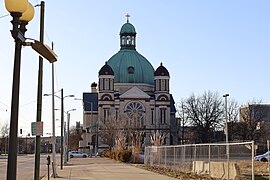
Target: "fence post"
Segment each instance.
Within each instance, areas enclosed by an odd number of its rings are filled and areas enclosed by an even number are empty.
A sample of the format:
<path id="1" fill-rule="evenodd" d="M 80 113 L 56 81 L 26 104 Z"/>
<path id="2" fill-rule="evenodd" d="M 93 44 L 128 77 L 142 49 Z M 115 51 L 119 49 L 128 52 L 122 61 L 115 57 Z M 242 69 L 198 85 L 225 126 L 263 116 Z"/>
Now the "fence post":
<path id="1" fill-rule="evenodd" d="M 211 170 L 210 168 L 211 156 L 211 145 L 209 143 L 209 150 L 208 148 L 209 154 L 209 168 L 208 166 L 209 170 L 209 176 L 211 173 L 210 174 Z"/>
<path id="2" fill-rule="evenodd" d="M 175 162 L 176 156 L 175 149 L 176 147 L 174 145 L 174 165 L 175 167 Z"/>
<path id="3" fill-rule="evenodd" d="M 230 179 L 229 168 L 229 157 L 230 159 L 229 152 L 229 144 L 230 143 L 226 142 L 226 147 L 227 161 L 227 179 L 229 180 Z"/>
<path id="4" fill-rule="evenodd" d="M 158 148 L 159 154 L 158 152 L 159 160 L 159 164 L 158 165 L 160 166 L 161 159 L 160 161 L 161 157 L 161 148 L 159 146 Z"/>
<path id="5" fill-rule="evenodd" d="M 254 173 L 254 141 L 252 141 L 252 180 L 256 179 L 255 178 Z"/>
<path id="6" fill-rule="evenodd" d="M 195 145 L 194 148 L 195 146 L 194 151 L 194 161 L 196 161 L 196 143 Z"/>
<path id="7" fill-rule="evenodd" d="M 181 149 L 182 153 L 181 153 L 183 157 L 180 159 L 183 159 L 183 162 L 187 161 L 185 159 L 186 155 L 185 157 L 186 146 L 184 146 L 184 150 L 182 151 Z"/>
<path id="8" fill-rule="evenodd" d="M 194 153 L 193 157 L 194 155 L 193 160 L 193 168 L 195 173 L 196 171 L 196 143 L 194 146 Z"/>
<path id="9" fill-rule="evenodd" d="M 267 140 L 267 144 L 268 156 L 268 166 L 269 180 L 270 180 L 270 164 L 269 159 L 270 161 L 269 154 L 269 149 L 270 151 L 269 146 L 269 140 Z"/>
<path id="10" fill-rule="evenodd" d="M 167 147 L 165 147 L 165 167 L 167 167 Z"/>

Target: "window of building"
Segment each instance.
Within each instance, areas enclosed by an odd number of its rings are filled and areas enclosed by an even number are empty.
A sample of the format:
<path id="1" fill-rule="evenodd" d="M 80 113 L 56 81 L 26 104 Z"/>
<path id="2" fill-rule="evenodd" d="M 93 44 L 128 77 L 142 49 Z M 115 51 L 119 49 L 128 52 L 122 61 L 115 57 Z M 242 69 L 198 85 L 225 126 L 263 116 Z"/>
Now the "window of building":
<path id="1" fill-rule="evenodd" d="M 127 45 L 131 45 L 131 37 L 129 36 L 127 36 Z"/>
<path id="2" fill-rule="evenodd" d="M 161 110 L 160 108 L 160 122 L 161 124 L 165 124 L 166 122 L 166 109 L 162 108 Z"/>
<path id="3" fill-rule="evenodd" d="M 116 109 L 115 115 L 115 119 L 118 120 L 118 109 Z"/>
<path id="4" fill-rule="evenodd" d="M 109 108 L 108 110 L 107 108 L 103 110 L 103 119 L 104 123 L 108 121 L 109 115 Z"/>
<path id="5" fill-rule="evenodd" d="M 134 74 L 134 67 L 133 66 L 129 66 L 128 69 L 128 73 L 130 74 Z"/>
<path id="6" fill-rule="evenodd" d="M 130 123 L 131 124 L 135 126 L 136 127 L 142 127 L 144 124 L 144 108 L 142 104 L 138 102 L 133 102 L 129 103 L 126 107 L 125 112 L 126 112 L 128 117 L 129 117 Z"/>
<path id="7" fill-rule="evenodd" d="M 161 81 L 161 91 L 165 91 L 166 90 L 165 88 L 166 84 L 165 86 L 165 80 L 163 78 Z"/>
<path id="8" fill-rule="evenodd" d="M 151 124 L 154 124 L 154 109 L 151 109 Z"/>
<path id="9" fill-rule="evenodd" d="M 136 37 L 132 36 L 132 45 L 135 45 L 135 38 Z"/>
<path id="10" fill-rule="evenodd" d="M 125 36 L 122 36 L 121 44 L 124 45 L 125 45 L 125 38 L 126 40 Z"/>

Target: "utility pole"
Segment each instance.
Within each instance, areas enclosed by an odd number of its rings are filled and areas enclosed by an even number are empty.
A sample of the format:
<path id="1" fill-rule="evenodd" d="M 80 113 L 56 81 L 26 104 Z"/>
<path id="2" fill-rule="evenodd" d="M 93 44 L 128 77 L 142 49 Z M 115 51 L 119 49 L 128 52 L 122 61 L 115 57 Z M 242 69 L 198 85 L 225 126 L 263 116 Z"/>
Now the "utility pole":
<path id="1" fill-rule="evenodd" d="M 60 166 L 61 164 L 61 169 L 63 169 L 63 161 L 64 145 L 63 133 L 64 125 L 64 102 L 63 91 L 63 87 L 61 90 L 61 162 Z"/>
<path id="2" fill-rule="evenodd" d="M 53 176 L 54 178 L 57 177 L 56 166 L 56 157 L 55 146 L 56 142 L 55 135 L 55 106 L 54 97 L 55 99 L 54 92 L 54 63 L 52 63 L 52 166 Z M 52 42 L 52 49 L 54 48 Z"/>
<path id="3" fill-rule="evenodd" d="M 42 110 L 42 90 L 43 72 L 43 59 L 40 55 L 39 57 L 39 62 L 38 81 L 37 100 L 37 107 L 36 122 L 41 122 Z M 36 137 L 35 156 L 35 167 L 34 176 L 34 180 L 39 180 L 40 178 L 40 135 L 37 135 Z M 45 2 L 43 1 L 41 1 L 40 8 L 41 6 L 40 17 L 40 41 L 43 45 L 44 33 L 44 18 L 45 6 Z"/>
<path id="4" fill-rule="evenodd" d="M 228 136 L 228 119 L 227 104 L 227 96 L 228 98 L 229 94 L 224 94 L 223 96 L 225 99 L 225 120 L 226 132 L 225 130 L 226 136 L 226 146 L 227 162 L 227 178 L 228 180 L 230 176 L 229 175 L 229 151 Z"/>
<path id="5" fill-rule="evenodd" d="M 70 130 L 69 132 L 70 120 L 70 113 L 68 113 L 67 116 L 67 153 L 66 151 L 67 155 L 66 153 L 67 159 L 68 162 L 69 158 L 69 153 L 68 155 L 70 148 L 69 140 L 69 136 Z"/>

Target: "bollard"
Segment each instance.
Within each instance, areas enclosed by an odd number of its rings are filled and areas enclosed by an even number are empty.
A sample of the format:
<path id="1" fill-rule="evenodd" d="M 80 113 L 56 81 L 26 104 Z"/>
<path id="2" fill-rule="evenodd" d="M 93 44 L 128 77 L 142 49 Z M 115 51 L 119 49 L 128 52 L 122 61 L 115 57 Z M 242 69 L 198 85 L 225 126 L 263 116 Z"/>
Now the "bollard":
<path id="1" fill-rule="evenodd" d="M 49 170 L 51 169 L 49 169 L 50 163 L 50 158 L 49 154 L 47 158 L 47 162 L 48 174 L 48 180 L 50 179 L 50 174 Z"/>

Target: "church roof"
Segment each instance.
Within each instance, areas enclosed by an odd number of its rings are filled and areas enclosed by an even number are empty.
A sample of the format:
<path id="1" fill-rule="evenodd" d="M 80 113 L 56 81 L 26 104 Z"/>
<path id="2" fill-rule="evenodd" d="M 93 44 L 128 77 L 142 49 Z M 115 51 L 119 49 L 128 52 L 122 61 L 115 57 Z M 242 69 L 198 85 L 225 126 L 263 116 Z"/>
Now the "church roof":
<path id="1" fill-rule="evenodd" d="M 90 93 L 84 92 L 83 95 L 83 103 L 84 111 L 89 111 L 93 110 L 94 111 L 98 111 L 98 93 Z"/>
<path id="2" fill-rule="evenodd" d="M 172 113 L 176 113 L 176 111 L 175 102 L 173 97 L 171 93 L 170 95 L 170 112 Z"/>
<path id="3" fill-rule="evenodd" d="M 114 55 L 108 60 L 108 64 L 112 67 L 115 76 L 114 81 L 116 83 L 144 83 L 153 85 L 154 83 L 154 68 L 146 58 L 140 54 L 135 50 L 125 49 L 123 49 Z"/>
<path id="4" fill-rule="evenodd" d="M 126 23 L 121 27 L 120 34 L 130 34 L 131 33 L 136 34 L 136 32 L 135 27 L 130 23 L 128 22 Z"/>
<path id="5" fill-rule="evenodd" d="M 117 83 L 140 83 L 154 85 L 154 69 L 150 62 L 142 55 L 136 51 L 135 47 L 136 45 L 135 41 L 136 42 L 135 38 L 136 32 L 134 27 L 131 23 L 130 24 L 128 19 L 127 18 L 127 23 L 125 23 L 122 27 L 120 31 L 121 49 L 114 55 L 108 60 L 108 64 L 112 69 L 114 73 L 114 82 Z"/>
<path id="6" fill-rule="evenodd" d="M 128 14 L 126 14 L 127 22 L 123 25 L 122 26 L 120 32 L 120 36 L 123 35 L 127 34 L 125 35 L 131 34 L 136 35 L 136 31 L 134 26 L 130 23 L 129 24 L 129 19 L 130 15 Z"/>
<path id="7" fill-rule="evenodd" d="M 158 67 L 154 73 L 154 76 L 169 76 L 169 74 L 168 70 L 164 67 L 162 63 L 161 63 L 159 67 Z"/>
<path id="8" fill-rule="evenodd" d="M 100 75 L 114 75 L 114 71 L 112 69 L 107 63 L 107 61 L 104 66 L 100 69 L 99 74 Z"/>

